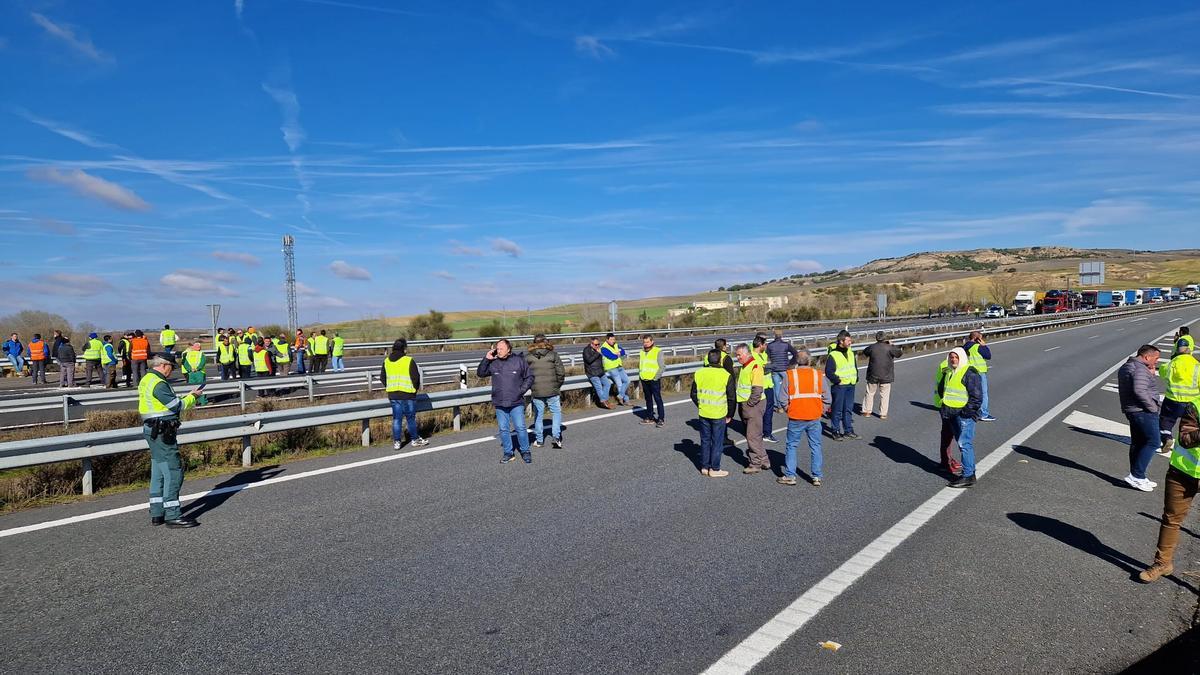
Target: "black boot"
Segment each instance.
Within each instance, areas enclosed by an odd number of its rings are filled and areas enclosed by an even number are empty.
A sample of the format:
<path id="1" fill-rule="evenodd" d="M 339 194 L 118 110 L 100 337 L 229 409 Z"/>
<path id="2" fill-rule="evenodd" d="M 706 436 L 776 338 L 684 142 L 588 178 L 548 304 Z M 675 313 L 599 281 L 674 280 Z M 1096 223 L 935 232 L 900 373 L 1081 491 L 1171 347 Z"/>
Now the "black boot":
<path id="1" fill-rule="evenodd" d="M 163 525 L 165 521 L 164 516 L 151 516 L 151 525 L 156 526 Z"/>
<path id="2" fill-rule="evenodd" d="M 200 525 L 197 521 L 184 518 L 183 517 L 165 522 L 166 527 L 172 529 L 184 529 L 196 527 Z"/>
<path id="3" fill-rule="evenodd" d="M 977 481 L 975 474 L 971 474 L 970 476 L 963 476 L 947 484 L 949 488 L 968 488 L 974 486 Z"/>

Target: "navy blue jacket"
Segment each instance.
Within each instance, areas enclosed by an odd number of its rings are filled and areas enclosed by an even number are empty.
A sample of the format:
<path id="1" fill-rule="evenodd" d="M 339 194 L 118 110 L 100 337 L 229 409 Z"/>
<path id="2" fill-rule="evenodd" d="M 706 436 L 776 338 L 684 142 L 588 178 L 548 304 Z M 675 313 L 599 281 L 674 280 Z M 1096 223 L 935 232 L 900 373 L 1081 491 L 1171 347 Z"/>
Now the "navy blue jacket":
<path id="1" fill-rule="evenodd" d="M 978 419 L 982 402 L 982 380 L 980 374 L 974 367 L 968 366 L 967 371 L 964 376 L 963 383 L 968 393 L 968 402 L 963 408 L 957 409 L 948 407 L 943 405 L 940 409 L 941 417 L 946 418 L 958 416 Z M 940 379 L 937 384 L 939 399 L 944 393 L 944 379 Z"/>
<path id="2" fill-rule="evenodd" d="M 489 360 L 485 357 L 477 367 L 477 376 L 481 378 L 492 377 L 492 404 L 498 408 L 509 408 L 524 404 L 524 395 L 532 387 L 534 379 L 523 354 L 512 352 L 506 357 Z"/>
<path id="3" fill-rule="evenodd" d="M 988 345 L 979 345 L 979 352 L 981 357 L 986 360 L 990 360 L 992 356 Z M 964 351 L 970 352 L 971 347 L 977 344 L 975 341 L 966 341 L 963 346 Z"/>

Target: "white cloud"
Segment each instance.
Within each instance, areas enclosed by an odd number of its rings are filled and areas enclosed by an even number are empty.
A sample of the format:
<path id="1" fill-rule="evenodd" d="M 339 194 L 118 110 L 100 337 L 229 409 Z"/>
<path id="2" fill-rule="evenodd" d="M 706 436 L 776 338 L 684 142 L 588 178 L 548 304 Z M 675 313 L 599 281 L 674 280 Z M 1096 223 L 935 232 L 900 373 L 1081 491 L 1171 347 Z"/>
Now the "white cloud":
<path id="1" fill-rule="evenodd" d="M 128 189 L 99 177 L 88 174 L 81 170 L 60 171 L 52 167 L 29 170 L 28 176 L 32 179 L 59 184 L 70 188 L 80 195 L 98 200 L 119 209 L 133 211 L 149 211 L 152 207 L 140 197 Z"/>
<path id="2" fill-rule="evenodd" d="M 469 256 L 476 257 L 484 255 L 484 252 L 480 249 L 476 247 L 467 246 L 456 240 L 450 240 L 451 247 L 450 251 L 451 255 L 462 256 Z"/>
<path id="3" fill-rule="evenodd" d="M 244 6 L 244 0 L 234 0 L 234 5 L 235 13 L 239 21 L 243 18 Z"/>
<path id="4" fill-rule="evenodd" d="M 101 277 L 94 275 L 85 275 L 64 273 L 43 274 L 36 277 L 38 292 L 55 295 L 92 296 L 112 289 L 111 283 Z"/>
<path id="5" fill-rule="evenodd" d="M 73 236 L 78 233 L 77 229 L 70 223 L 51 218 L 42 218 L 37 221 L 43 230 L 56 234 L 68 236 Z"/>
<path id="6" fill-rule="evenodd" d="M 372 278 L 370 273 L 367 269 L 358 266 L 352 265 L 342 260 L 335 260 L 329 265 L 329 269 L 337 276 L 345 279 L 356 280 L 364 280 L 368 281 Z"/>
<path id="7" fill-rule="evenodd" d="M 280 108 L 283 119 L 283 123 L 280 129 L 283 135 L 284 140 L 290 151 L 294 153 L 298 151 L 306 138 L 306 134 L 299 121 L 300 108 L 297 96 L 292 90 L 285 88 L 278 88 L 263 84 L 262 89 L 271 96 Z"/>
<path id="8" fill-rule="evenodd" d="M 432 273 L 432 276 L 443 279 L 449 281 L 453 281 L 457 278 L 454 275 L 447 271 L 443 270 L 439 270 Z"/>
<path id="9" fill-rule="evenodd" d="M 596 36 L 577 36 L 575 39 L 575 48 L 578 53 L 584 54 L 596 59 L 601 60 L 615 56 L 614 50 L 604 44 Z"/>
<path id="10" fill-rule="evenodd" d="M 350 303 L 340 298 L 321 294 L 319 290 L 302 282 L 297 282 L 296 287 L 297 295 L 304 300 L 302 305 L 305 310 L 312 309 L 332 309 L 350 307 Z"/>
<path id="11" fill-rule="evenodd" d="M 1146 226 L 1146 217 L 1152 210 L 1146 203 L 1135 200 L 1104 199 L 1093 201 L 1089 206 L 1078 209 L 1068 215 L 1062 222 L 1064 235 L 1075 235 L 1087 233 L 1096 229 L 1114 226 L 1128 226 L 1132 232 L 1139 225 Z"/>
<path id="12" fill-rule="evenodd" d="M 460 288 L 464 294 L 479 297 L 490 297 L 498 295 L 500 291 L 499 287 L 493 282 L 489 281 L 484 281 L 467 284 L 462 284 Z"/>
<path id="13" fill-rule="evenodd" d="M 493 238 L 491 242 L 492 249 L 498 252 L 503 253 L 515 258 L 522 256 L 522 250 L 519 245 L 512 241 L 504 238 Z"/>
<path id="14" fill-rule="evenodd" d="M 257 266 L 261 264 L 261 260 L 256 256 L 247 253 L 216 250 L 210 254 L 212 258 L 228 262 L 234 262 L 252 266 Z"/>
<path id="15" fill-rule="evenodd" d="M 74 50 L 92 60 L 97 62 L 108 63 L 114 60 L 110 55 L 98 49 L 86 35 L 78 34 L 77 29 L 67 24 L 56 23 L 40 13 L 31 12 L 30 16 L 36 24 L 42 28 L 47 34 L 61 41 Z"/>
<path id="16" fill-rule="evenodd" d="M 224 297 L 237 297 L 238 293 L 232 289 L 217 283 L 217 279 L 210 272 L 182 269 L 162 276 L 159 281 L 163 285 L 181 294 L 194 296 L 213 295 Z"/>
<path id="17" fill-rule="evenodd" d="M 817 261 L 808 259 L 793 259 L 788 261 L 788 269 L 795 272 L 804 273 L 818 272 L 827 269 L 824 265 Z"/>
<path id="18" fill-rule="evenodd" d="M 239 277 L 235 274 L 229 272 L 214 270 L 201 270 L 184 268 L 173 271 L 176 274 L 226 283 L 234 283 L 239 281 Z"/>

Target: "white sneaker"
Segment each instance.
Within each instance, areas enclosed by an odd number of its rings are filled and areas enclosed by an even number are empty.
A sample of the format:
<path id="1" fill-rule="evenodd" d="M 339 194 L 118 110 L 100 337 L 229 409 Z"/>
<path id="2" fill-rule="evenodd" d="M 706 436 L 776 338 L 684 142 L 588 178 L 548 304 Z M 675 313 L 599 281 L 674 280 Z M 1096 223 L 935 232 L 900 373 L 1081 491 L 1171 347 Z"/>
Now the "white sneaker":
<path id="1" fill-rule="evenodd" d="M 1142 491 L 1149 492 L 1154 489 L 1154 485 L 1149 483 L 1144 479 L 1139 479 L 1132 476 L 1132 474 L 1128 474 L 1123 480 L 1127 484 L 1134 488 Z"/>
<path id="2" fill-rule="evenodd" d="M 1158 483 L 1152 481 L 1147 478 L 1148 479 L 1143 479 L 1143 483 L 1147 485 L 1152 489 L 1158 486 Z"/>
<path id="3" fill-rule="evenodd" d="M 401 442 L 399 441 L 394 441 L 393 445 L 393 449 L 396 450 L 400 450 L 401 448 Z"/>

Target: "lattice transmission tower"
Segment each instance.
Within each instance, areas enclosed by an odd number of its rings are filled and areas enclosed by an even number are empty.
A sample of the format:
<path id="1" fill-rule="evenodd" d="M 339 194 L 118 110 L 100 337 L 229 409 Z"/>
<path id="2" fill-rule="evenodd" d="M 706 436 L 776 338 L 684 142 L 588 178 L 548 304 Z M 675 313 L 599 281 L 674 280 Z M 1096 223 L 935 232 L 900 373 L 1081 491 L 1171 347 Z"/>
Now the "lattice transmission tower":
<path id="1" fill-rule="evenodd" d="M 294 254 L 294 238 L 290 235 L 284 235 L 282 239 L 285 277 L 285 290 L 287 298 L 288 321 L 289 333 L 294 335 L 298 327 Z"/>

